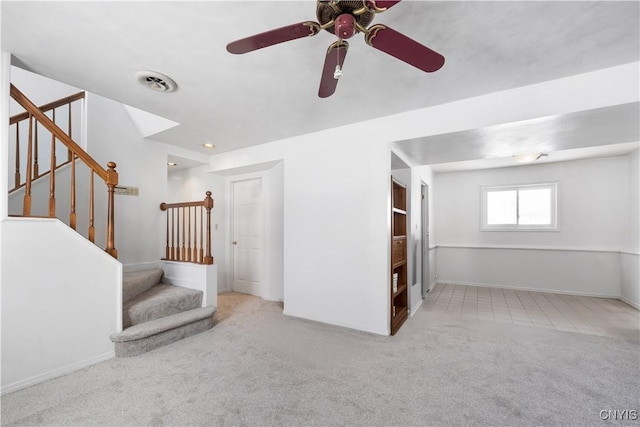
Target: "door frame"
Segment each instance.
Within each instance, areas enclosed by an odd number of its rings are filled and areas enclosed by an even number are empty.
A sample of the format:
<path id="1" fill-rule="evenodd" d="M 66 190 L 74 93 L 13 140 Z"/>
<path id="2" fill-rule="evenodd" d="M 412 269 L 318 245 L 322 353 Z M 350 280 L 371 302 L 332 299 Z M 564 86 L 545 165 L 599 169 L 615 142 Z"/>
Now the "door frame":
<path id="1" fill-rule="evenodd" d="M 227 243 L 225 245 L 227 256 L 227 270 L 228 286 L 226 287 L 228 291 L 235 292 L 234 285 L 234 249 L 232 245 L 234 228 L 234 213 L 233 209 L 234 203 L 234 184 L 239 182 L 251 180 L 259 179 L 261 183 L 262 211 L 261 217 L 263 230 L 263 246 L 262 269 L 263 275 L 259 293 L 260 298 L 266 299 L 267 295 L 267 290 L 270 289 L 270 263 L 268 262 L 270 258 L 270 239 L 269 232 L 267 228 L 268 220 L 267 216 L 269 210 L 266 204 L 268 197 L 268 177 L 263 173 L 259 172 L 228 177 L 226 180 L 227 205 L 226 210 L 227 223 L 226 228 Z"/>
<path id="2" fill-rule="evenodd" d="M 260 185 L 260 204 L 262 212 L 260 216 L 262 231 L 262 256 L 260 270 L 263 271 L 257 296 L 264 298 L 268 284 L 265 283 L 266 277 L 266 245 L 266 229 L 265 212 L 266 214 L 264 190 L 265 185 L 263 177 L 256 177 L 254 178 L 235 179 L 230 182 L 229 205 L 230 213 L 229 220 L 230 232 L 228 242 L 230 250 L 230 285 L 231 291 L 236 292 L 235 285 L 235 250 L 233 242 L 235 237 L 235 213 L 234 209 L 235 203 L 235 185 L 247 181 L 259 181 Z"/>
<path id="3" fill-rule="evenodd" d="M 421 288 L 422 299 L 424 299 L 430 288 L 430 268 L 431 268 L 429 260 L 430 245 L 429 224 L 429 185 L 423 181 L 421 181 L 421 259 Z"/>

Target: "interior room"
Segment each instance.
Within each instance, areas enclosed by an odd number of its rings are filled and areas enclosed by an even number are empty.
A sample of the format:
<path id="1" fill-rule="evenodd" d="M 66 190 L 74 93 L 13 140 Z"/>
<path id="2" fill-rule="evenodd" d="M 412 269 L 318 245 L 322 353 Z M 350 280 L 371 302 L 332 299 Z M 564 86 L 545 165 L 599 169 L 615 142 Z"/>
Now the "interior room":
<path id="1" fill-rule="evenodd" d="M 311 425 L 524 425 L 591 424 L 637 420 L 638 367 L 640 316 L 640 3 L 633 1 L 316 1 L 88 2 L 1 2 L 0 55 L 1 174 L 0 237 L 2 323 L 2 419 L 9 425 Z"/>

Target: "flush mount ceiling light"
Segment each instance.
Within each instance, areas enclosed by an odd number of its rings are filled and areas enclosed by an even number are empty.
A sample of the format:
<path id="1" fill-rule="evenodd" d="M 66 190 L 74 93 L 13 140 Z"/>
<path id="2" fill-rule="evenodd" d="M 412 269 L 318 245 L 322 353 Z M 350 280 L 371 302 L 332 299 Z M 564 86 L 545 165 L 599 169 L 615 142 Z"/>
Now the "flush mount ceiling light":
<path id="1" fill-rule="evenodd" d="M 209 143 L 202 144 L 203 147 L 209 149 L 214 149 L 215 147 L 215 145 L 210 143 Z"/>
<path id="2" fill-rule="evenodd" d="M 163 74 L 151 71 L 140 71 L 136 73 L 136 77 L 139 83 L 151 90 L 158 92 L 166 92 L 166 93 L 175 91 L 177 89 L 177 85 L 174 80 L 167 76 Z"/>
<path id="3" fill-rule="evenodd" d="M 524 153 L 513 156 L 515 160 L 519 163 L 529 163 L 539 159 L 543 157 L 547 157 L 549 155 L 548 154 L 537 152 L 531 152 L 527 153 Z"/>

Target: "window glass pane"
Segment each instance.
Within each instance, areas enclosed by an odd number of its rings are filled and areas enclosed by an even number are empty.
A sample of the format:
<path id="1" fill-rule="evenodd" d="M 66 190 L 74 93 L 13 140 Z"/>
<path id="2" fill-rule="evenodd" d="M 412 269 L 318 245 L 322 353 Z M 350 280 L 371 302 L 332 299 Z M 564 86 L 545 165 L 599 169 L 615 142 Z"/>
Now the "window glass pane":
<path id="1" fill-rule="evenodd" d="M 490 225 L 513 224 L 517 224 L 517 211 L 516 207 L 517 201 L 517 190 L 511 190 L 509 191 L 491 191 L 487 192 L 487 224 Z"/>
<path id="2" fill-rule="evenodd" d="M 543 189 L 521 189 L 519 192 L 519 224 L 534 225 L 551 225 L 551 189 L 547 188 Z"/>

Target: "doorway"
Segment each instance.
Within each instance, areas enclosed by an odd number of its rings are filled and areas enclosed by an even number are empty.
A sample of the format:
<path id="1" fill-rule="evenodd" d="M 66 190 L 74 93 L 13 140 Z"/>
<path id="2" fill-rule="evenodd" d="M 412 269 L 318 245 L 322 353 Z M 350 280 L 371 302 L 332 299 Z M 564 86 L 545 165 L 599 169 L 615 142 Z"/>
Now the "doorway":
<path id="1" fill-rule="evenodd" d="M 232 182 L 231 225 L 232 291 L 263 297 L 264 292 L 263 287 L 264 281 L 265 239 L 263 188 L 262 178 L 256 178 Z"/>
<path id="2" fill-rule="evenodd" d="M 429 290 L 430 284 L 429 248 L 430 245 L 429 240 L 429 217 L 428 204 L 429 186 L 423 182 L 421 184 L 421 209 L 422 251 L 421 249 L 422 257 L 422 298 L 424 299 Z"/>

